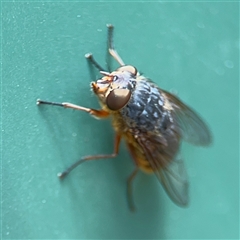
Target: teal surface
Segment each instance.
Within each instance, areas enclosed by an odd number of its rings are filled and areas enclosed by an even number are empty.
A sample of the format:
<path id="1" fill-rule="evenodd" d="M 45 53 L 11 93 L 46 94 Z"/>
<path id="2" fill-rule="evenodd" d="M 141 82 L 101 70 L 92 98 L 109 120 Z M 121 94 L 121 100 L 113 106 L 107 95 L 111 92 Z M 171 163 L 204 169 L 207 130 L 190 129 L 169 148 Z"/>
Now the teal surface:
<path id="1" fill-rule="evenodd" d="M 2 218 L 2 239 L 157 239 L 239 239 L 239 3 L 234 2 L 70 2 L 2 2 L 2 67 Z M 125 193 L 126 181 L 134 166 L 124 144 L 121 145 L 120 154 L 115 160 L 93 161 L 82 165 L 61 183 L 56 174 L 84 155 L 112 152 L 113 146 L 113 131 L 108 120 L 100 121 L 90 117 L 85 113 L 48 106 L 37 107 L 35 103 L 37 98 L 55 101 L 66 101 L 88 107 L 98 108 L 98 102 L 89 88 L 90 81 L 94 80 L 99 75 L 90 73 L 84 54 L 92 51 L 96 59 L 106 67 L 106 23 L 112 23 L 115 27 L 115 46 L 126 63 L 135 65 L 139 70 L 156 82 L 164 89 L 177 93 L 179 97 L 199 112 L 208 123 L 214 136 L 214 142 L 210 148 L 198 148 L 184 143 L 182 154 L 185 160 L 190 182 L 190 206 L 185 209 L 175 206 L 166 195 L 155 177 L 142 174 L 138 175 L 134 184 L 134 194 L 137 210 L 134 214 L 128 210 Z"/>

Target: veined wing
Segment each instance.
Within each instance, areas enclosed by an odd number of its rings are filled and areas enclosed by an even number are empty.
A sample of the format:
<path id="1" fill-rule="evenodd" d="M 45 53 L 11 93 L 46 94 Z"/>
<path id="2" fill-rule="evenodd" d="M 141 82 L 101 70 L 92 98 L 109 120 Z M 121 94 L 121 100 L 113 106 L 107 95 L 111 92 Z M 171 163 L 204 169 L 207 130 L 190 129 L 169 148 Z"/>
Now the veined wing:
<path id="1" fill-rule="evenodd" d="M 171 140 L 166 145 L 162 144 L 162 136 L 155 136 L 147 137 L 144 135 L 138 137 L 138 142 L 142 149 L 147 160 L 151 166 L 155 174 L 160 181 L 170 198 L 178 205 L 183 207 L 188 204 L 188 180 L 187 176 L 182 159 L 178 157 L 178 141 L 177 136 L 173 134 L 171 137 L 169 133 L 168 139 L 175 139 L 176 143 L 175 145 L 171 145 Z"/>
<path id="2" fill-rule="evenodd" d="M 210 131 L 208 127 L 200 117 L 191 108 L 187 106 L 182 102 L 177 97 L 166 91 L 162 90 L 159 90 L 163 93 L 170 103 L 172 108 L 171 112 L 173 117 L 176 121 L 180 130 L 182 138 L 186 141 L 191 143 L 197 145 L 205 146 L 210 144 L 212 139 Z"/>

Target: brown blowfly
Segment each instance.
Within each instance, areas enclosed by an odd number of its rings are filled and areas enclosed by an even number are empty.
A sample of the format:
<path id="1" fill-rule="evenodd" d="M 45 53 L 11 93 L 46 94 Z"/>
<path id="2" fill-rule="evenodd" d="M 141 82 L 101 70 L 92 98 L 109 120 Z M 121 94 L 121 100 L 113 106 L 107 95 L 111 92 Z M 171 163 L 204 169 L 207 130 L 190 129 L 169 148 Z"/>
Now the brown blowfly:
<path id="1" fill-rule="evenodd" d="M 44 104 L 74 109 L 86 112 L 99 119 L 110 117 L 112 118 L 112 124 L 115 131 L 115 140 L 113 154 L 104 154 L 85 156 L 58 175 L 61 179 L 65 177 L 75 168 L 82 163 L 89 160 L 115 158 L 118 154 L 120 140 L 123 138 L 136 167 L 127 179 L 127 196 L 130 209 L 134 210 L 134 204 L 132 196 L 132 182 L 138 171 L 141 170 L 146 173 L 155 173 L 155 174 L 171 199 L 179 206 L 186 206 L 189 200 L 188 193 L 188 182 L 186 173 L 183 162 L 179 155 L 180 141 L 184 140 L 193 144 L 204 146 L 209 145 L 211 141 L 211 135 L 207 126 L 201 118 L 191 109 L 175 96 L 168 92 L 159 88 L 154 82 L 140 74 L 134 66 L 125 64 L 114 48 L 113 43 L 113 26 L 108 24 L 108 49 L 110 54 L 121 66 L 114 71 L 110 72 L 105 70 L 96 62 L 91 54 L 86 54 L 86 58 L 98 69 L 102 77 L 96 81 L 91 83 L 91 88 L 98 98 L 101 106 L 100 110 L 92 109 L 66 102 L 61 103 L 37 100 L 37 105 Z"/>

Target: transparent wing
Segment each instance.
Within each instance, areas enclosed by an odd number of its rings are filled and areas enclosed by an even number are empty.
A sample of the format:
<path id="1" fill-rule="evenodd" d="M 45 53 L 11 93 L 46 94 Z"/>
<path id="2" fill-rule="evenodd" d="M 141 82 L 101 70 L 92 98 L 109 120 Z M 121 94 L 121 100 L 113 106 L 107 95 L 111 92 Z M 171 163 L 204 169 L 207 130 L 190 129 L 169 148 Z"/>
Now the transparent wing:
<path id="1" fill-rule="evenodd" d="M 169 196 L 172 200 L 174 202 L 178 205 L 183 207 L 187 205 L 189 200 L 188 193 L 188 179 L 182 159 L 178 156 L 177 151 L 178 153 L 178 140 L 176 135 L 169 134 L 166 139 L 175 139 L 175 145 L 169 145 L 171 144 L 164 145 L 159 142 L 164 142 L 159 138 L 163 138 L 160 136 L 158 136 L 146 138 L 146 136 L 141 136 L 138 138 L 138 142 L 142 149 L 146 158 L 153 170 L 155 174 L 160 181 L 165 190 Z"/>
<path id="2" fill-rule="evenodd" d="M 200 145 L 205 146 L 210 144 L 212 139 L 210 131 L 208 127 L 200 117 L 190 108 L 183 103 L 177 97 L 166 91 L 162 90 L 160 90 L 170 102 L 173 109 L 172 114 L 177 123 L 181 133 L 182 138 L 186 141 L 196 145 Z"/>
<path id="3" fill-rule="evenodd" d="M 168 164 L 165 168 L 155 171 L 155 173 L 160 180 L 164 188 L 172 200 L 177 204 L 181 206 L 185 206 L 187 205 L 189 201 L 188 190 L 188 185 L 189 187 L 187 175 L 182 159 L 180 157 L 176 157 L 173 161 Z"/>

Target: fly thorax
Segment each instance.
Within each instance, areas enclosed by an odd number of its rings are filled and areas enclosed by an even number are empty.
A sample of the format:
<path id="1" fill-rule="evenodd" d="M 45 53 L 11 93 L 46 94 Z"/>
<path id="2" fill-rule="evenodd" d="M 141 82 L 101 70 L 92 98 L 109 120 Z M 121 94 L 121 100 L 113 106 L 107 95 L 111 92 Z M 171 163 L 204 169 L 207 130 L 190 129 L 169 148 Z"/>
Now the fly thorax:
<path id="1" fill-rule="evenodd" d="M 152 82 L 145 78 L 141 78 L 137 80 L 136 87 L 132 93 L 132 97 L 126 106 L 120 110 L 123 117 L 130 128 L 135 128 L 135 127 L 149 131 L 153 131 L 161 127 L 165 118 L 167 118 L 167 111 L 163 108 L 164 102 L 164 97 L 156 86 Z"/>

